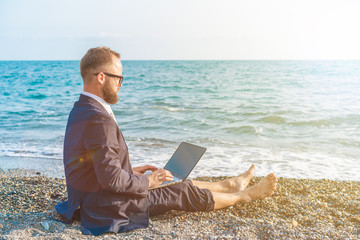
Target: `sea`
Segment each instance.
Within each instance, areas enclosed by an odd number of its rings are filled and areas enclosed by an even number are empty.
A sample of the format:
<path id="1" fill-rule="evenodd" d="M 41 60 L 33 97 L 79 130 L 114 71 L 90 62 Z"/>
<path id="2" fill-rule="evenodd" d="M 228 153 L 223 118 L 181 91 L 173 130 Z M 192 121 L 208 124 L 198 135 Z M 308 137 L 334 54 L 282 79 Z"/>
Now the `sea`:
<path id="1" fill-rule="evenodd" d="M 360 181 L 360 61 L 253 61 L 123 61 L 124 82 L 119 92 L 119 102 L 112 106 L 118 125 L 126 140 L 130 153 L 130 158 L 133 166 L 149 164 L 162 168 L 182 141 L 206 147 L 207 151 L 189 177 L 208 176 L 235 176 L 248 169 L 252 163 L 256 165 L 255 176 L 264 176 L 273 171 L 278 177 L 347 180 Z M 0 61 L 0 166 L 2 170 L 17 168 L 36 170 L 45 175 L 63 178 L 63 142 L 68 115 L 83 89 L 79 68 L 79 61 Z"/>

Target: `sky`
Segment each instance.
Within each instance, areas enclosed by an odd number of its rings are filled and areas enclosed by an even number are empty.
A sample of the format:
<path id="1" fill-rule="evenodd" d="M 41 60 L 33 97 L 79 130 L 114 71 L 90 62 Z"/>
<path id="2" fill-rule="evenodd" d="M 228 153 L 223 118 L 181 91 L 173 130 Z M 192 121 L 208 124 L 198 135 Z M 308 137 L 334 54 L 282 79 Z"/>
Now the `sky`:
<path id="1" fill-rule="evenodd" d="M 264 60 L 313 59 L 360 59 L 360 0 L 354 0 L 209 0 L 104 0 L 100 1 L 92 0 L 0 0 L 0 60 L 79 60 L 90 47 L 107 46 L 121 53 L 122 60 L 200 60 L 204 59 L 215 60 Z"/>

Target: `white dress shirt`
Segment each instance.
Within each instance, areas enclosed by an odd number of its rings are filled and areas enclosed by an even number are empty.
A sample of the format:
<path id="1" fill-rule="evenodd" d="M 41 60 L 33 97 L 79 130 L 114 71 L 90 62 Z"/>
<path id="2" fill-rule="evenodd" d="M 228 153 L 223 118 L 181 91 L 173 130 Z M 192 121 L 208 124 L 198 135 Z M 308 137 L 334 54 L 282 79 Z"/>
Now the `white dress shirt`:
<path id="1" fill-rule="evenodd" d="M 113 112 L 111 108 L 109 103 L 106 102 L 106 101 L 99 97 L 91 93 L 83 91 L 84 92 L 80 93 L 84 95 L 92 98 L 99 102 L 113 118 L 115 121 L 116 123 L 116 120 Z"/>

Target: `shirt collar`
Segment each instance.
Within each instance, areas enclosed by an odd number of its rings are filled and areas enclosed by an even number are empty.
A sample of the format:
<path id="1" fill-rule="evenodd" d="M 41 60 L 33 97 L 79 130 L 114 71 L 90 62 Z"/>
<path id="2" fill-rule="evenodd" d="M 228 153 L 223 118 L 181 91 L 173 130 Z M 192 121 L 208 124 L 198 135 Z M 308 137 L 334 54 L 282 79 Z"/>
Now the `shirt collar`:
<path id="1" fill-rule="evenodd" d="M 107 103 L 104 99 L 100 98 L 100 97 L 88 92 L 83 91 L 82 94 L 89 97 L 94 99 L 100 103 L 113 118 L 114 118 L 114 115 L 109 103 Z"/>

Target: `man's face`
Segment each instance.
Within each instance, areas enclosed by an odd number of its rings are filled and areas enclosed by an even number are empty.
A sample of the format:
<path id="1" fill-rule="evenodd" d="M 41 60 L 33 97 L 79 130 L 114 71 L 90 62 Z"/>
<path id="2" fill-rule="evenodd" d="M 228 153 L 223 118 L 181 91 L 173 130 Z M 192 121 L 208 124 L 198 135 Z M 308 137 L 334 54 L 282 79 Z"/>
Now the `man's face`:
<path id="1" fill-rule="evenodd" d="M 112 77 L 106 76 L 105 75 L 105 80 L 104 85 L 102 89 L 102 94 L 105 101 L 110 104 L 114 104 L 118 102 L 119 99 L 117 94 L 121 86 L 121 85 L 118 84 L 118 79 Z M 122 76 L 122 65 L 119 59 L 118 59 L 114 57 L 113 63 L 109 66 L 107 66 L 108 72 L 115 75 Z"/>

